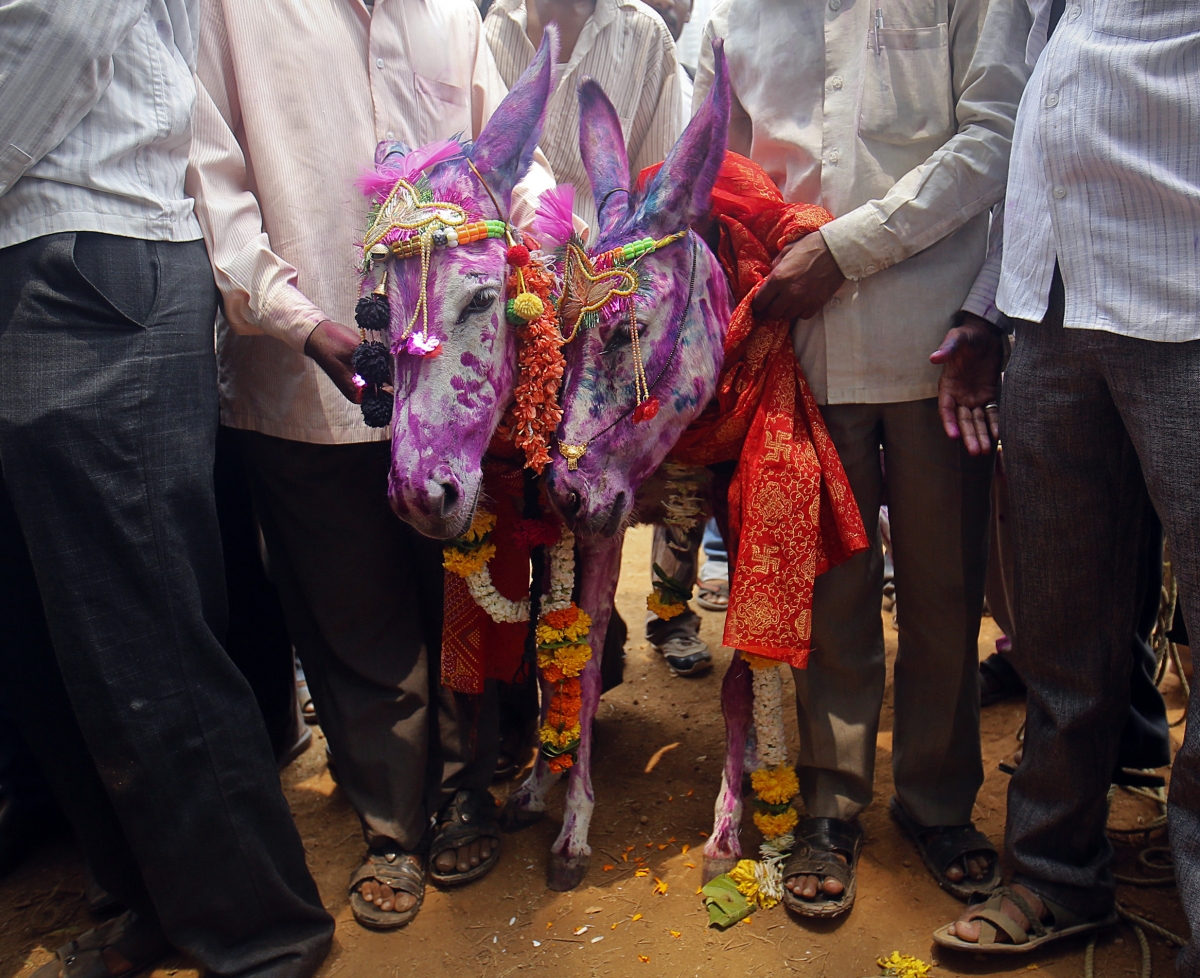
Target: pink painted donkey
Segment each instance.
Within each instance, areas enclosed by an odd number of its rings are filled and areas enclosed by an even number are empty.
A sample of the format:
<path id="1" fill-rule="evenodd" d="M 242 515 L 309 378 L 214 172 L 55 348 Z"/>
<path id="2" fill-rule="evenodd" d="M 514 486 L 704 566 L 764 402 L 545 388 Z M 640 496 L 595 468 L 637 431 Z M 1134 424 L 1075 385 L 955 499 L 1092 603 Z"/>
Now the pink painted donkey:
<path id="1" fill-rule="evenodd" d="M 548 877 L 551 889 L 572 889 L 585 877 L 589 862 L 588 829 L 595 804 L 591 776 L 593 722 L 599 702 L 604 638 L 613 606 L 625 528 L 633 518 L 655 519 L 654 502 L 638 491 L 657 470 L 683 430 L 714 397 L 731 309 L 731 290 L 718 260 L 695 232 L 644 257 L 636 264 L 641 287 L 632 304 L 639 326 L 640 352 L 649 393 L 662 406 L 656 415 L 635 423 L 637 375 L 628 307 L 606 316 L 564 348 L 567 366 L 561 398 L 564 414 L 558 433 L 560 452 L 553 462 L 548 483 L 551 500 L 576 533 L 581 559 L 580 606 L 591 616 L 591 659 L 582 675 L 581 741 L 575 766 L 570 771 L 563 827 L 552 848 Z M 634 192 L 620 123 L 615 110 L 597 84 L 588 80 L 580 87 L 582 154 L 600 216 L 599 236 L 587 249 L 593 256 L 647 237 L 660 240 L 683 231 L 708 214 L 712 189 L 725 154 L 730 96 L 723 51 L 717 44 L 715 81 L 706 101 L 645 191 Z M 532 775 L 510 799 L 505 818 L 509 825 L 529 823 L 545 809 L 546 792 L 557 776 L 541 758 Z"/>

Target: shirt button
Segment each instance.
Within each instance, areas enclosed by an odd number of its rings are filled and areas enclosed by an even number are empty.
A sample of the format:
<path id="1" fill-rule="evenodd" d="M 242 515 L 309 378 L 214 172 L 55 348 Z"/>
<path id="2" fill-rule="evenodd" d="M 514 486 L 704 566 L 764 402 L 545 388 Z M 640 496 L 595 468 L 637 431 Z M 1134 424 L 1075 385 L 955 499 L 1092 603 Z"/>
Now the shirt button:
<path id="1" fill-rule="evenodd" d="M 836 11 L 840 10 L 842 4 L 842 0 L 829 0 L 829 6 L 831 10 Z"/>
<path id="2" fill-rule="evenodd" d="M 873 264 L 868 264 L 864 270 L 868 275 L 874 274 L 878 271 L 877 267 Z"/>
<path id="3" fill-rule="evenodd" d="M 384 66 L 384 60 L 381 58 L 376 58 L 376 67 L 382 69 Z"/>
<path id="4" fill-rule="evenodd" d="M 1068 18 L 1073 21 L 1081 15 L 1082 9 L 1079 4 L 1073 4 L 1069 9 Z"/>
<path id="5" fill-rule="evenodd" d="M 1068 194 L 1065 188 L 1061 186 L 1058 186 L 1053 189 L 1053 196 L 1057 199 L 1061 200 Z"/>
<path id="6" fill-rule="evenodd" d="M 835 296 L 829 300 L 828 304 L 830 308 L 836 309 L 840 306 L 841 302 L 840 298 Z"/>
<path id="7" fill-rule="evenodd" d="M 394 131 L 388 130 L 385 134 L 385 138 L 389 140 L 394 140 Z"/>
<path id="8" fill-rule="evenodd" d="M 1045 104 L 1049 107 L 1053 107 L 1058 105 L 1060 100 L 1058 94 L 1053 93 L 1048 95 L 1045 100 Z"/>
<path id="9" fill-rule="evenodd" d="M 842 76 L 834 76 L 831 80 L 831 86 L 835 91 L 842 90 L 844 82 Z"/>
<path id="10" fill-rule="evenodd" d="M 828 159 L 829 163 L 836 165 L 840 159 L 840 152 L 836 150 L 831 150 L 828 155 Z"/>

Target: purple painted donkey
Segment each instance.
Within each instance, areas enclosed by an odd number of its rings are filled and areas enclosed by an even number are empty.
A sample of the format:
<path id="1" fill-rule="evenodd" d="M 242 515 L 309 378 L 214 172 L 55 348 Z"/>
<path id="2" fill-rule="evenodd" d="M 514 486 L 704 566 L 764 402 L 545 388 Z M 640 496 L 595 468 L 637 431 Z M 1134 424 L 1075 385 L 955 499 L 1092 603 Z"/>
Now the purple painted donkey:
<path id="1" fill-rule="evenodd" d="M 657 311 L 642 340 L 648 378 L 653 381 L 662 365 L 669 364 L 654 391 L 663 407 L 652 422 L 635 425 L 629 420 L 635 366 L 629 350 L 627 322 L 596 330 L 567 350 L 568 369 L 561 400 L 560 444 L 588 446 L 574 464 L 556 457 L 549 479 L 551 499 L 575 531 L 584 551 L 581 605 L 593 618 L 592 636 L 603 636 L 611 612 L 625 526 L 632 521 L 655 522 L 662 520 L 663 463 L 679 437 L 713 396 L 733 301 L 724 272 L 707 247 L 693 236 L 691 244 L 680 242 L 646 265 Z M 718 41 L 713 95 L 696 120 L 711 135 L 705 144 L 691 128 L 643 198 L 614 196 L 603 209 L 599 251 L 647 233 L 659 237 L 708 215 L 712 187 L 724 155 L 729 95 L 723 52 Z M 743 807 L 741 788 L 753 710 L 751 672 L 740 656 L 734 656 L 722 683 L 721 705 L 727 733 L 727 754 L 713 831 L 704 849 L 704 882 L 732 868 L 741 856 L 739 829 Z M 584 161 L 598 204 L 629 180 L 618 118 L 598 88 L 581 90 Z M 590 786 L 582 776 L 571 783 L 565 825 L 554 850 L 566 857 L 565 873 L 586 861 L 587 818 L 593 808 Z M 599 670 L 584 673 L 581 770 L 590 771 L 590 719 L 595 713 L 600 692 Z M 515 799 L 526 808 L 538 809 L 547 790 L 547 773 L 540 767 Z M 689 273 L 694 248 L 698 254 L 694 284 Z M 594 661 L 599 659 L 601 642 L 593 642 Z"/>
<path id="2" fill-rule="evenodd" d="M 483 455 L 513 397 L 517 370 L 517 338 L 505 319 L 506 243 L 503 238 L 491 238 L 464 246 L 434 249 L 424 281 L 420 259 L 397 262 L 388 286 L 393 336 L 399 336 L 425 294 L 431 333 L 442 343 L 438 356 L 418 356 L 400 352 L 395 356 L 395 399 L 389 496 L 394 511 L 424 535 L 437 539 L 453 539 L 469 527 L 481 495 Z M 458 155 L 425 171 L 434 200 L 458 203 L 475 219 L 507 220 L 514 187 L 530 169 L 554 81 L 558 36 L 549 28 L 535 59 L 507 95 L 473 144 L 465 144 Z M 382 143 L 376 153 L 377 169 L 410 152 L 400 144 Z"/>
<path id="3" fill-rule="evenodd" d="M 631 341 L 629 313 L 606 317 L 564 349 L 567 365 L 561 399 L 565 413 L 557 433 L 560 450 L 547 479 L 551 500 L 575 532 L 581 555 L 580 605 L 593 619 L 589 640 L 593 655 L 582 676 L 581 742 L 576 766 L 571 769 L 563 827 L 553 846 L 548 875 L 551 889 L 571 889 L 583 879 L 589 864 L 588 830 L 594 804 L 591 775 L 594 718 L 599 704 L 604 637 L 613 606 L 625 529 L 632 519 L 658 520 L 659 493 L 638 491 L 646 487 L 683 430 L 714 397 L 731 310 L 731 291 L 719 262 L 699 236 L 693 232 L 637 262 L 641 286 L 633 302 L 648 393 L 662 405 L 656 416 L 634 423 L 637 366 Z M 731 95 L 721 45 L 716 45 L 716 78 L 707 100 L 644 192 L 629 192 L 631 177 L 621 126 L 614 108 L 597 84 L 588 80 L 580 87 L 582 154 L 600 216 L 599 239 L 589 245 L 593 255 L 648 237 L 659 240 L 687 229 L 709 212 L 712 191 L 725 151 Z M 509 824 L 527 822 L 544 810 L 547 791 L 556 777 L 541 758 L 531 777 L 510 799 L 506 815 Z"/>

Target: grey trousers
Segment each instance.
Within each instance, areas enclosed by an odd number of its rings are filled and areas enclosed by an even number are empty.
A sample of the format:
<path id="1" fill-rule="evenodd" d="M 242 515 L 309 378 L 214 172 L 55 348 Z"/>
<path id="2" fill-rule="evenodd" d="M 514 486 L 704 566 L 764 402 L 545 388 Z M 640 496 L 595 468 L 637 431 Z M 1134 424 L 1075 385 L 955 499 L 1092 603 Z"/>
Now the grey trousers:
<path id="1" fill-rule="evenodd" d="M 318 446 L 240 430 L 240 442 L 275 581 L 341 786 L 358 812 L 368 846 L 376 850 L 396 847 L 415 852 L 422 846 L 430 820 L 459 789 L 489 787 L 498 752 L 498 715 L 494 688 L 477 698 L 454 693 L 439 683 L 443 592 L 442 543 L 422 537 L 393 515 L 386 496 L 390 445 L 384 442 Z"/>
<path id="2" fill-rule="evenodd" d="M 880 449 L 886 461 L 886 490 L 894 547 L 899 639 L 894 675 L 893 771 L 897 794 L 909 814 L 922 825 L 961 825 L 970 822 L 975 797 L 983 778 L 979 724 L 977 641 L 987 561 L 991 457 L 972 458 L 943 432 L 933 399 L 878 405 L 828 405 L 821 409 L 862 514 L 871 548 L 817 578 L 814 592 L 812 649 L 807 669 L 794 671 L 801 745 L 797 768 L 806 810 L 812 816 L 854 818 L 872 799 L 876 746 L 886 675 L 881 612 L 883 565 L 877 515 L 886 491 Z"/>
<path id="3" fill-rule="evenodd" d="M 698 567 L 698 556 L 704 529 L 703 524 L 686 533 L 680 534 L 661 524 L 656 524 L 653 529 L 652 564 L 657 563 L 667 574 L 686 586 L 694 588 Z M 671 619 L 663 620 L 652 612 L 646 612 L 646 638 L 655 646 L 660 646 L 675 637 L 698 637 L 701 624 L 700 618 L 688 601 L 687 610 Z M 653 572 L 651 567 L 651 581 L 653 581 Z"/>
<path id="4" fill-rule="evenodd" d="M 1060 308 L 1042 324 L 1022 323 L 1006 377 L 1002 420 L 1016 554 L 1015 597 L 1017 667 L 1029 688 L 1024 759 L 1009 788 L 1007 842 L 1017 881 L 1079 913 L 1102 917 L 1113 906 L 1112 850 L 1105 833 L 1108 789 L 1129 707 L 1135 631 L 1143 605 L 1144 554 L 1158 515 L 1169 541 L 1185 619 L 1193 629 L 1200 620 L 1200 343 L 1157 343 L 1094 330 L 1063 329 Z M 1194 937 L 1179 959 L 1181 975 L 1200 971 L 1200 695 L 1192 694 L 1184 743 L 1175 758 L 1170 789 L 1170 834 L 1179 889 Z"/>
<path id="5" fill-rule="evenodd" d="M 251 689 L 221 647 L 226 615 L 222 559 L 212 480 L 217 409 L 213 332 L 217 295 L 203 243 L 172 244 L 84 233 L 46 236 L 0 251 L 0 617 L 0 690 L 69 817 L 99 884 L 142 917 L 159 920 L 167 937 L 216 975 L 302 978 L 314 972 L 328 950 L 334 928 L 305 864 L 303 847 L 280 786 L 275 759 Z"/>

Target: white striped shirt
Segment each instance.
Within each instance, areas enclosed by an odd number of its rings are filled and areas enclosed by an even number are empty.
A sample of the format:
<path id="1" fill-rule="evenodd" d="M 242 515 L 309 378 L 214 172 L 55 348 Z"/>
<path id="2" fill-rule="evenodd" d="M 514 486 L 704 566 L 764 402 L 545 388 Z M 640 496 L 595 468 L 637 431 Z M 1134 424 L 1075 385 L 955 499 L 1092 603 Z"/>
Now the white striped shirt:
<path id="1" fill-rule="evenodd" d="M 1200 339 L 1200 64 L 1200 4 L 1186 0 L 1072 0 L 1038 61 L 1022 100 L 1015 134 L 1007 195 L 1003 263 L 996 303 L 1007 315 L 1037 322 L 1045 316 L 1056 257 L 1060 264 L 1066 290 L 1065 324 L 1169 343 Z M 1030 42 L 1030 57 L 1037 57 L 1039 44 Z"/>
<path id="2" fill-rule="evenodd" d="M 461 133 L 474 139 L 507 92 L 483 39 L 479 14 L 471 0 L 376 0 L 373 13 L 357 0 L 204 0 L 198 75 L 200 86 L 189 180 L 223 298 L 219 348 L 222 421 L 231 426 L 310 443 L 348 443 L 387 439 L 390 429 L 367 429 L 357 406 L 347 401 L 303 350 L 309 334 L 324 318 L 352 324 L 358 285 L 355 260 L 368 205 L 353 182 L 373 160 L 377 142 L 395 139 L 414 147 Z M 531 219 L 538 193 L 554 184 L 539 153 L 530 174 L 514 192 L 512 220 L 521 225 Z"/>
<path id="3" fill-rule="evenodd" d="M 44 235 L 70 231 L 95 231 L 148 240 L 189 241 L 201 235 L 184 188 L 195 90 L 193 80 L 199 0 L 94 0 L 71 2 L 47 0 L 10 0 L 0 3 L 0 248 Z"/>
<path id="4" fill-rule="evenodd" d="M 621 121 L 633 177 L 643 168 L 662 161 L 681 133 L 681 101 L 674 41 L 660 16 L 638 0 L 597 0 L 595 10 L 581 31 L 570 58 L 560 72 L 556 91 L 551 99 L 540 144 L 559 182 L 576 186 L 576 213 L 591 226 L 596 226 L 596 209 L 579 150 L 578 84 L 586 78 L 595 79 L 612 102 Z M 487 39 L 505 82 L 511 86 L 532 60 L 536 50 L 526 34 L 526 0 L 496 0 L 484 24 Z"/>

